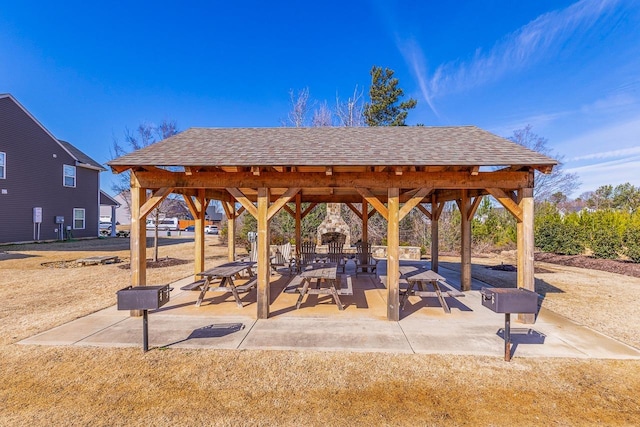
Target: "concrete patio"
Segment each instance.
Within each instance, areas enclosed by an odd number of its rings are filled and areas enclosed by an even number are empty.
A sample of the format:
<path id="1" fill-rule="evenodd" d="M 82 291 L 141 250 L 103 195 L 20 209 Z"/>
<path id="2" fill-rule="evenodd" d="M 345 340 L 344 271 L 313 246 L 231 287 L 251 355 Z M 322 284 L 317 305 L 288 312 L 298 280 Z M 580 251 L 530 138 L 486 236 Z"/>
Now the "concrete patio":
<path id="1" fill-rule="evenodd" d="M 474 279 L 472 290 L 465 293 L 465 298 L 447 298 L 452 314 L 445 314 L 436 298 L 410 297 L 399 322 L 386 320 L 386 298 L 384 262 L 379 262 L 379 275 L 360 275 L 353 279 L 353 295 L 340 297 L 346 309 L 339 312 L 330 295 L 308 295 L 298 311 L 294 306 L 299 295 L 281 292 L 292 277 L 287 274 L 272 275 L 270 319 L 257 320 L 255 290 L 243 295 L 244 308 L 238 308 L 231 293 L 208 293 L 201 307 L 194 306 L 199 292 L 179 290 L 181 286 L 191 282 L 189 278 L 173 283 L 170 302 L 149 314 L 149 348 L 254 349 L 413 353 L 426 354 L 433 353 L 503 357 L 504 345 L 503 337 L 504 317 L 482 306 L 479 289 L 487 285 Z M 545 309 L 543 303 L 534 325 L 525 325 L 511 319 L 512 357 L 546 357 L 624 359 L 640 359 L 640 351 Z M 131 318 L 128 311 L 117 311 L 116 305 L 21 341 L 25 345 L 118 347 L 142 347 L 142 318 Z M 455 287 L 459 287 L 460 279 L 457 272 L 440 267 L 440 273 Z"/>

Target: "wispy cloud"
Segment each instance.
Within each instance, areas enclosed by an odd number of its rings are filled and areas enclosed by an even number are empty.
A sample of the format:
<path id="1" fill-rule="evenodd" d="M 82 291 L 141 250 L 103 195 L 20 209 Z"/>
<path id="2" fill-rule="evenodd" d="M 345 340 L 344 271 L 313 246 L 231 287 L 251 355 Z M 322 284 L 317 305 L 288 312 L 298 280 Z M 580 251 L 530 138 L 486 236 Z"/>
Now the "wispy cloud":
<path id="1" fill-rule="evenodd" d="M 640 155 L 640 146 L 633 147 L 624 149 L 613 150 L 602 152 L 594 153 L 586 155 L 575 157 L 570 160 L 574 161 L 589 160 L 599 159 L 616 158 L 623 157 Z"/>
<path id="2" fill-rule="evenodd" d="M 418 44 L 413 39 L 405 42 L 398 40 L 397 42 L 399 49 L 410 66 L 413 73 L 417 80 L 422 96 L 427 103 L 434 114 L 440 119 L 440 115 L 433 102 L 429 88 L 428 71 L 425 57 Z"/>
<path id="3" fill-rule="evenodd" d="M 597 20 L 616 6 L 619 0 L 582 0 L 565 9 L 544 14 L 497 43 L 487 54 L 478 48 L 472 59 L 466 62 L 449 62 L 438 67 L 428 82 L 428 91 L 432 98 L 464 90 L 493 81 L 511 72 L 526 68 L 545 58 L 559 48 L 569 39 L 585 32 L 595 24 Z"/>
<path id="4" fill-rule="evenodd" d="M 628 182 L 636 186 L 640 186 L 640 176 L 637 172 L 640 167 L 640 155 L 636 155 L 628 158 L 605 162 L 596 163 L 590 165 L 566 169 L 566 173 L 574 173 L 578 174 L 582 183 L 580 192 L 588 191 L 592 191 L 603 185 L 618 185 Z"/>

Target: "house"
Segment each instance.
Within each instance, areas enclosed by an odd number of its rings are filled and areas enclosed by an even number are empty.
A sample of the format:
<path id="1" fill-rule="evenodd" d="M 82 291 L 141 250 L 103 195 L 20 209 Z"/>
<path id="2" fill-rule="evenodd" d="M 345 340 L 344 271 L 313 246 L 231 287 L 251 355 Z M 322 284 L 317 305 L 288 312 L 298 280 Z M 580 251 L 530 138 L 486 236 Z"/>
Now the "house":
<path id="1" fill-rule="evenodd" d="M 57 139 L 10 94 L 0 94 L 0 244 L 5 243 L 58 240 L 68 238 L 89 238 L 98 236 L 100 183 L 99 174 L 106 169 L 68 142 Z"/>

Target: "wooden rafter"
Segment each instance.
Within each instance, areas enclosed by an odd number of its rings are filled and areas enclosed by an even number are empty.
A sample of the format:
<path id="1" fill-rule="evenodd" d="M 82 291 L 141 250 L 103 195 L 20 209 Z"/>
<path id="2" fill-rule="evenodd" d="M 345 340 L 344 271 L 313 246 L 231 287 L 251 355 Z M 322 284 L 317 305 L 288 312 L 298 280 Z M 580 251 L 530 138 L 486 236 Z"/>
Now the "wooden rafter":
<path id="1" fill-rule="evenodd" d="M 305 210 L 301 212 L 301 219 L 302 219 L 308 215 L 317 205 L 317 203 L 310 203 Z"/>
<path id="2" fill-rule="evenodd" d="M 419 203 L 416 207 L 430 220 L 432 219 L 432 215 L 431 213 L 423 204 Z"/>
<path id="3" fill-rule="evenodd" d="M 497 188 L 487 188 L 486 190 L 508 210 L 518 221 L 522 221 L 522 208 L 514 201 L 510 195 L 506 193 L 503 189 Z"/>
<path id="4" fill-rule="evenodd" d="M 372 205 L 375 210 L 386 220 L 388 219 L 388 209 L 376 196 L 372 194 L 370 190 L 366 188 L 355 188 L 367 202 Z"/>
<path id="5" fill-rule="evenodd" d="M 258 213 L 256 206 L 237 188 L 225 188 L 247 211 L 250 214 L 256 218 Z"/>
<path id="6" fill-rule="evenodd" d="M 432 188 L 420 188 L 413 196 L 413 197 L 402 206 L 399 211 L 399 220 L 401 220 L 415 207 L 420 204 L 427 195 L 431 193 Z"/>
<path id="7" fill-rule="evenodd" d="M 468 220 L 471 220 L 475 214 L 483 198 L 483 196 L 477 196 L 479 197 L 475 197 L 472 201 L 471 206 L 467 215 L 468 215 Z"/>
<path id="8" fill-rule="evenodd" d="M 301 190 L 298 186 L 293 188 L 289 188 L 279 199 L 269 206 L 267 213 L 267 220 L 269 220 L 288 202 Z"/>
<path id="9" fill-rule="evenodd" d="M 141 218 L 146 216 L 166 198 L 173 190 L 173 188 L 168 187 L 164 187 L 157 190 L 143 205 L 140 209 L 140 216 Z"/>

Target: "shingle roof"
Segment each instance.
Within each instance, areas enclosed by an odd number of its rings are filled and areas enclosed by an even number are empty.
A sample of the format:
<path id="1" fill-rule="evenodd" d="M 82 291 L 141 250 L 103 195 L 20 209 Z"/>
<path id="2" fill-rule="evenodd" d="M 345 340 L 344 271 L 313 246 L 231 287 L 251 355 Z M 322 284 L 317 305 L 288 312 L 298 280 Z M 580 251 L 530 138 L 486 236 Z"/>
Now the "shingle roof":
<path id="1" fill-rule="evenodd" d="M 59 143 L 77 159 L 81 163 L 89 165 L 102 171 L 107 170 L 100 164 L 68 142 L 63 140 L 58 140 Z"/>
<path id="2" fill-rule="evenodd" d="M 474 126 L 444 127 L 421 127 L 370 127 L 264 128 L 192 128 L 160 142 L 108 162 L 110 166 L 310 166 L 318 165 L 335 166 L 381 166 L 385 165 L 404 166 L 500 166 L 523 165 L 556 165 L 557 161 Z"/>

